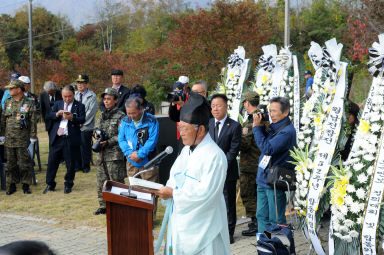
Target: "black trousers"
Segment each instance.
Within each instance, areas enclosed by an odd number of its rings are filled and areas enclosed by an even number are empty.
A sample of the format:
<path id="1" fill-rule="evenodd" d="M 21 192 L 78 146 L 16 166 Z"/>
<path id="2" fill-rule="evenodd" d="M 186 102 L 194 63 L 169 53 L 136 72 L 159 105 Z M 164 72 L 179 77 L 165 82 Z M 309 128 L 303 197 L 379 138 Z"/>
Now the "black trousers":
<path id="1" fill-rule="evenodd" d="M 237 218 L 236 213 L 236 185 L 237 181 L 235 180 L 226 180 L 223 192 L 226 204 L 227 210 L 228 227 L 230 236 L 231 235 L 233 235 L 235 230 Z"/>
<path id="2" fill-rule="evenodd" d="M 60 162 L 63 157 L 65 159 L 67 171 L 65 177 L 65 186 L 72 187 L 74 182 L 75 176 L 75 163 L 80 157 L 80 151 L 79 147 L 74 146 L 70 146 L 69 138 L 63 136 L 61 137 L 57 137 L 55 141 L 49 148 L 48 164 L 46 178 L 46 184 L 50 185 L 54 187 L 56 186 L 55 179 Z"/>
<path id="3" fill-rule="evenodd" d="M 81 157 L 77 162 L 75 169 L 78 170 L 90 170 L 90 164 L 92 153 L 92 137 L 93 131 L 81 131 L 81 144 L 80 149 L 81 153 Z"/>

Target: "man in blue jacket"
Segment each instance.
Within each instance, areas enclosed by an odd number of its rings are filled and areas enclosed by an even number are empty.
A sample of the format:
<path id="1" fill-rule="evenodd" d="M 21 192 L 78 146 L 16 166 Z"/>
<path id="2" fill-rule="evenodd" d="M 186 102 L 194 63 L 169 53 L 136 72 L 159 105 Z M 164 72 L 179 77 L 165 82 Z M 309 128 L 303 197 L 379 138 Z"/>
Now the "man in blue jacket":
<path id="1" fill-rule="evenodd" d="M 296 145 L 296 131 L 289 118 L 289 111 L 290 107 L 289 100 L 283 97 L 275 97 L 270 100 L 269 112 L 271 121 L 270 129 L 266 129 L 262 119 L 261 113 L 255 113 L 253 116 L 253 126 L 252 130 L 254 134 L 255 141 L 261 152 L 256 181 L 257 185 L 257 210 L 256 215 L 258 222 L 258 232 L 262 232 L 271 225 L 276 224 L 275 202 L 274 191 L 266 182 L 266 177 L 270 167 L 277 165 L 293 169 L 293 165 L 287 162 L 292 160 L 289 151 L 293 149 Z M 276 190 L 276 201 L 278 212 L 278 224 L 286 224 L 285 210 L 286 208 L 286 197 L 285 192 L 281 190 Z"/>
<path id="2" fill-rule="evenodd" d="M 120 147 L 127 160 L 127 176 L 132 176 L 142 169 L 142 168 L 149 160 L 150 153 L 154 151 L 158 140 L 159 132 L 159 125 L 157 119 L 152 115 L 143 110 L 141 103 L 137 97 L 127 99 L 125 104 L 127 115 L 121 121 L 119 130 L 118 141 Z M 154 170 L 142 174 L 142 178 L 151 181 L 157 182 L 158 176 L 158 170 Z"/>

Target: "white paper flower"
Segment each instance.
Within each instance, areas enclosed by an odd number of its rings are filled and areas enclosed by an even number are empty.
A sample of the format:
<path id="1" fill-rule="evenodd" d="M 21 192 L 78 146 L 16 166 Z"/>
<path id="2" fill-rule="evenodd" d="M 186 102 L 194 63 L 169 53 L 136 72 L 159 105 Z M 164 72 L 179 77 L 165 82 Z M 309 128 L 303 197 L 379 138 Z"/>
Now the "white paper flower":
<path id="1" fill-rule="evenodd" d="M 353 202 L 350 207 L 351 212 L 355 214 L 357 214 L 360 210 L 360 208 L 359 203 L 355 202 Z"/>

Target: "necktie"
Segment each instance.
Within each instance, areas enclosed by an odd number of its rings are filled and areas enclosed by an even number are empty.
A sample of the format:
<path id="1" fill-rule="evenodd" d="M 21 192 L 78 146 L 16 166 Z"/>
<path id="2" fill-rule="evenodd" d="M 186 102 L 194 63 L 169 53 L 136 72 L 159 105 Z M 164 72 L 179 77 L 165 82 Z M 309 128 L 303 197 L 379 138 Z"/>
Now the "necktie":
<path id="1" fill-rule="evenodd" d="M 80 93 L 80 100 L 78 101 L 82 102 L 83 95 L 84 94 Z"/>
<path id="2" fill-rule="evenodd" d="M 60 127 L 59 128 L 57 132 L 57 135 L 60 136 L 62 136 L 64 133 L 64 128 Z M 65 111 L 68 111 L 68 104 L 66 104 L 65 107 Z"/>
<path id="3" fill-rule="evenodd" d="M 218 140 L 219 135 L 219 131 L 220 121 L 217 121 L 214 129 L 214 139 L 216 143 Z"/>

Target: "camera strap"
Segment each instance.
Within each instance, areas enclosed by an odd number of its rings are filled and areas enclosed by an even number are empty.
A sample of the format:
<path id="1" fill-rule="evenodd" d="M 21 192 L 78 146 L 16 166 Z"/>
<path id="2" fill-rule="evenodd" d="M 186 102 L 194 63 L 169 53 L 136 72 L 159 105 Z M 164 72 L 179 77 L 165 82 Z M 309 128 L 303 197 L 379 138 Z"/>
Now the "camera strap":
<path id="1" fill-rule="evenodd" d="M 274 132 L 271 136 L 272 137 L 273 137 L 279 133 L 280 131 L 292 123 L 291 122 L 290 120 L 285 123 Z"/>

